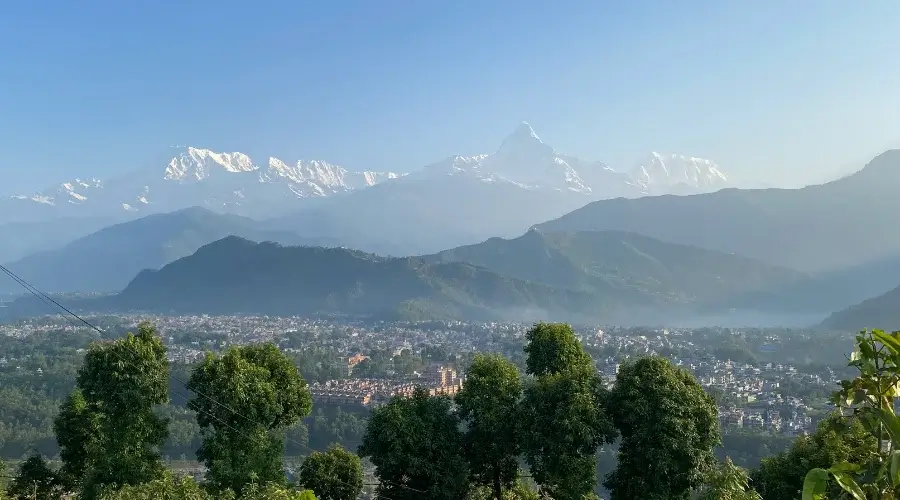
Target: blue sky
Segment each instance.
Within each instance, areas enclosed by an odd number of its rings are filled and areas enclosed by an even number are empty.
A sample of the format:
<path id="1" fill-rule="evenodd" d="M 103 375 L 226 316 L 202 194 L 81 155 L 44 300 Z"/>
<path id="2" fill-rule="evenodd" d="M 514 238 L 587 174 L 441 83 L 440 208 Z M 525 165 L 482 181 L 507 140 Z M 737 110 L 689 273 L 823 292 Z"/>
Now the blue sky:
<path id="1" fill-rule="evenodd" d="M 161 168 L 170 146 L 183 144 L 286 159 L 325 159 L 353 169 L 410 170 L 451 154 L 492 152 L 519 121 L 528 120 L 543 139 L 559 150 L 626 169 L 653 150 L 713 158 L 733 177 L 781 184 L 817 180 L 843 168 L 857 166 L 900 140 L 900 2 L 889 0 L 628 1 L 528 1 L 482 0 L 328 1 L 154 1 L 38 1 L 0 3 L 0 143 L 3 192 L 35 189 L 76 176 L 106 177 L 141 168 Z"/>

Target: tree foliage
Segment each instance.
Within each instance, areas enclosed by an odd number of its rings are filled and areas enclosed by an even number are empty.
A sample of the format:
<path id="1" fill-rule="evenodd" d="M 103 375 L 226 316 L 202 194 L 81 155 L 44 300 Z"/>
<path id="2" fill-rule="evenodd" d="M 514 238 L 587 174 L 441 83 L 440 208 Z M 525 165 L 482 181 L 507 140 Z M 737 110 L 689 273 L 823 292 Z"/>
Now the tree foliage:
<path id="1" fill-rule="evenodd" d="M 709 471 L 694 500 L 762 500 L 761 495 L 749 486 L 749 478 L 747 472 L 734 464 L 727 456 L 725 461 L 717 464 Z"/>
<path id="2" fill-rule="evenodd" d="M 590 356 L 584 351 L 571 326 L 563 323 L 552 323 L 538 322 L 526 334 L 527 343 L 524 349 L 527 357 L 526 364 L 528 374 L 538 376 L 559 373 L 574 369 L 578 366 L 594 366 Z"/>
<path id="3" fill-rule="evenodd" d="M 191 477 L 177 476 L 167 472 L 163 477 L 143 484 L 126 486 L 116 489 L 107 486 L 101 494 L 98 500 L 234 500 L 238 499 L 243 500 L 317 500 L 315 495 L 311 491 L 305 490 L 296 490 L 273 484 L 261 485 L 255 484 L 249 485 L 243 495 L 239 497 L 231 490 L 213 493 L 207 491 Z"/>
<path id="4" fill-rule="evenodd" d="M 502 495 L 500 500 L 541 500 L 539 493 L 533 488 L 521 480 L 517 480 L 511 487 L 503 491 Z M 465 500 L 495 500 L 494 492 L 492 488 L 485 486 L 474 486 L 469 493 Z"/>
<path id="5" fill-rule="evenodd" d="M 617 467 L 606 479 L 604 484 L 611 492 L 611 500 L 676 500 L 689 498 L 691 491 L 700 486 L 705 474 L 715 462 L 712 450 L 719 442 L 718 413 L 713 400 L 686 370 L 676 367 L 667 359 L 659 357 L 646 357 L 622 366 L 617 375 L 615 386 L 610 395 L 608 407 L 621 438 L 619 446 Z"/>
<path id="6" fill-rule="evenodd" d="M 94 499 L 105 485 L 137 485 L 161 477 L 164 470 L 159 451 L 168 434 L 167 420 L 154 413 L 154 407 L 168 402 L 168 363 L 166 359 L 166 349 L 154 328 L 149 323 L 141 323 L 136 334 L 130 334 L 116 341 L 93 344 L 87 353 L 76 380 L 81 396 L 76 393 L 65 403 L 59 423 L 61 448 L 66 450 L 63 458 L 65 472 L 70 475 L 84 472 L 83 499 Z M 76 463 L 83 458 L 83 464 Z"/>
<path id="7" fill-rule="evenodd" d="M 49 500 L 55 500 L 61 497 L 63 489 L 56 474 L 48 465 L 42 456 L 34 454 L 20 464 L 16 476 L 9 486 L 7 492 L 12 499 Z"/>
<path id="8" fill-rule="evenodd" d="M 176 476 L 167 472 L 163 477 L 138 485 L 130 485 L 119 488 L 107 488 L 100 494 L 100 500 L 213 500 L 214 497 L 204 490 L 193 478 Z M 230 491 L 218 497 L 221 500 L 233 500 L 234 496 Z"/>
<path id="9" fill-rule="evenodd" d="M 808 436 L 800 436 L 792 444 L 788 450 L 763 459 L 759 467 L 751 472 L 751 484 L 764 500 L 795 500 L 800 496 L 805 476 L 810 468 L 827 468 L 834 464 L 853 460 L 857 457 L 870 456 L 877 451 L 876 439 L 867 432 L 858 421 L 847 421 L 838 414 L 832 414 L 820 422 L 815 432 Z M 839 492 L 839 486 L 831 485 L 830 492 L 836 496 Z"/>
<path id="10" fill-rule="evenodd" d="M 467 426 L 464 438 L 464 448 L 473 483 L 490 486 L 494 500 L 502 500 L 503 490 L 512 487 L 517 479 L 521 434 L 516 416 L 522 393 L 522 385 L 517 367 L 500 355 L 477 355 L 470 367 L 462 389 L 455 399 L 461 420 Z"/>
<path id="11" fill-rule="evenodd" d="M 843 490 L 844 494 L 857 500 L 892 500 L 900 497 L 900 418 L 895 414 L 896 400 L 900 394 L 900 331 L 889 333 L 879 330 L 863 330 L 856 337 L 856 347 L 850 358 L 850 365 L 858 370 L 858 376 L 852 380 L 841 380 L 841 388 L 833 395 L 832 402 L 840 407 L 849 420 L 858 422 L 875 441 L 877 447 L 874 452 L 857 454 L 844 461 L 834 463 L 827 467 L 814 467 L 807 473 L 803 485 L 803 500 L 824 500 L 828 492 L 829 479 Z M 840 430 L 845 432 L 847 428 L 845 423 Z"/>
<path id="12" fill-rule="evenodd" d="M 356 500 L 363 488 L 364 476 L 360 458 L 339 445 L 334 445 L 324 452 L 314 452 L 305 459 L 299 471 L 299 484 L 315 493 L 319 500 Z"/>
<path id="13" fill-rule="evenodd" d="M 377 489 L 378 495 L 382 498 L 393 500 L 417 500 L 423 498 L 435 500 L 458 500 L 465 497 L 469 486 L 468 467 L 462 451 L 463 440 L 457 416 L 451 411 L 451 399 L 441 396 L 430 396 L 424 389 L 417 389 L 410 398 L 395 397 L 386 405 L 374 410 L 359 450 L 360 456 L 369 458 L 376 467 L 376 474 L 380 483 Z"/>
<path id="14" fill-rule="evenodd" d="M 273 343 L 229 348 L 222 356 L 208 355 L 193 372 L 186 386 L 198 395 L 191 399 L 188 406 L 196 412 L 203 439 L 196 456 L 208 466 L 207 482 L 212 490 L 218 492 L 230 489 L 241 495 L 247 483 L 284 484 L 285 478 L 283 464 L 284 432 L 311 412 L 312 401 L 308 386 L 293 363 Z"/>
<path id="15" fill-rule="evenodd" d="M 60 450 L 60 455 L 62 466 L 59 472 L 61 482 L 70 490 L 75 490 L 86 475 L 90 457 L 89 450 L 97 448 L 97 437 L 101 434 L 99 413 L 90 410 L 81 390 L 76 388 L 63 404 L 54 422 L 54 430 Z"/>
<path id="16" fill-rule="evenodd" d="M 605 410 L 607 392 L 591 361 L 569 325 L 538 323 L 527 334 L 529 342 L 526 346 L 528 372 L 537 376 L 526 388 L 521 408 L 521 418 L 524 425 L 522 446 L 525 458 L 536 482 L 541 485 L 542 491 L 559 500 L 579 500 L 592 492 L 596 479 L 595 453 L 600 445 L 612 442 L 616 433 Z"/>

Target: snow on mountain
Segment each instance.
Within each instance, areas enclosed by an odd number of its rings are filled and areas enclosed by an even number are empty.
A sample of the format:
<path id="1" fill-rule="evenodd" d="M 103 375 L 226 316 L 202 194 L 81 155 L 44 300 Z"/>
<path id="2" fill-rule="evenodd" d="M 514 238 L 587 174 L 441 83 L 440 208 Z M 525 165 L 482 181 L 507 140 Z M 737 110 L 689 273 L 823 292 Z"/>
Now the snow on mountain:
<path id="1" fill-rule="evenodd" d="M 127 218 L 152 213 L 173 211 L 193 206 L 201 206 L 217 211 L 262 218 L 273 217 L 296 210 L 299 199 L 317 199 L 362 189 L 403 175 L 391 172 L 354 171 L 323 161 L 300 161 L 289 163 L 273 157 L 259 163 L 241 152 L 222 153 L 196 147 L 184 147 L 157 168 L 147 169 L 105 181 L 76 179 L 33 194 L 0 198 L 0 223 L 55 219 L 62 217 L 94 216 Z M 436 179 L 446 175 L 471 177 L 486 183 L 505 183 L 529 190 L 549 190 L 597 199 L 617 197 L 635 197 L 668 193 L 687 194 L 716 190 L 727 185 L 727 178 L 712 161 L 698 158 L 654 153 L 629 173 L 619 172 L 603 162 L 584 160 L 560 153 L 542 141 L 529 124 L 522 121 L 493 154 L 450 157 L 408 175 L 412 179 Z"/>
<path id="2" fill-rule="evenodd" d="M 182 182 L 191 181 L 204 181 L 217 170 L 222 170 L 228 173 L 239 173 L 252 172 L 259 169 L 248 156 L 240 152 L 228 153 L 216 153 L 206 149 L 188 147 L 185 152 L 171 159 L 165 170 L 164 179 Z"/>
<path id="3" fill-rule="evenodd" d="M 715 163 L 710 160 L 673 154 L 665 155 L 653 152 L 648 159 L 636 166 L 631 173 L 631 177 L 644 193 L 652 195 L 669 193 L 676 194 L 714 191 L 728 186 L 728 179 Z"/>
<path id="4" fill-rule="evenodd" d="M 391 172 L 353 172 L 336 165 L 320 161 L 299 161 L 292 165 L 273 157 L 261 165 L 241 152 L 221 153 L 201 148 L 185 147 L 165 164 L 165 168 L 140 171 L 104 182 L 95 179 L 70 181 L 29 195 L 15 195 L 0 203 L 13 205 L 16 210 L 1 210 L 0 222 L 29 221 L 66 216 L 111 215 L 127 218 L 152 213 L 172 211 L 193 206 L 203 206 L 217 211 L 264 217 L 295 210 L 297 199 L 324 197 L 367 187 L 399 176 Z"/>
<path id="5" fill-rule="evenodd" d="M 502 143 L 496 153 L 473 156 L 454 156 L 428 166 L 412 176 L 431 175 L 469 175 L 486 182 L 504 182 L 514 184 L 526 189 L 549 189 L 586 195 L 596 199 L 616 197 L 634 197 L 653 194 L 692 194 L 718 189 L 727 185 L 727 179 L 712 161 L 698 158 L 652 153 L 651 161 L 643 163 L 629 174 L 617 171 L 604 162 L 583 160 L 573 156 L 559 153 L 551 146 L 543 142 L 527 122 L 522 122 Z"/>

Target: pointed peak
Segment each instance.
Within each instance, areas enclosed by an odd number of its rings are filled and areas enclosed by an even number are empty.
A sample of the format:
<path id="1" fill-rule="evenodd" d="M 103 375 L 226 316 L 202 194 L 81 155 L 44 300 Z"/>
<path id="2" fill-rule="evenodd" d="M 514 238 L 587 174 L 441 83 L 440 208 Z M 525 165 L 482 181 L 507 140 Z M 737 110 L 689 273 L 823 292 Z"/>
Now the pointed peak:
<path id="1" fill-rule="evenodd" d="M 542 142 L 540 138 L 528 122 L 522 120 L 508 137 L 509 138 L 513 138 L 513 137 L 525 139 L 529 139 L 534 140 L 538 142 Z"/>
<path id="2" fill-rule="evenodd" d="M 551 147 L 542 142 L 529 123 L 523 121 L 504 139 L 497 153 L 520 155 L 518 154 L 525 154 L 529 156 L 535 156 L 552 155 L 553 151 Z"/>

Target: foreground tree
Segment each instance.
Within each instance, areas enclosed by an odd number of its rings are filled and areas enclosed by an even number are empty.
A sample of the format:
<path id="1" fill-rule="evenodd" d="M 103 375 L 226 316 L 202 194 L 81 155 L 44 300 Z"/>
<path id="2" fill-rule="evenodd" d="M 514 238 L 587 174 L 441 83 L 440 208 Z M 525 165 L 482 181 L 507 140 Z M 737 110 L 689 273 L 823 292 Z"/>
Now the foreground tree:
<path id="1" fill-rule="evenodd" d="M 43 457 L 35 453 L 20 464 L 15 479 L 10 483 L 7 493 L 13 499 L 46 500 L 55 500 L 61 498 L 62 488 L 54 471 L 50 469 Z"/>
<path id="2" fill-rule="evenodd" d="M 540 494 L 530 486 L 518 479 L 511 487 L 503 491 L 501 500 L 541 500 Z M 471 489 L 465 500 L 491 500 L 495 499 L 493 490 L 489 487 L 485 486 L 478 486 Z"/>
<path id="3" fill-rule="evenodd" d="M 76 491 L 80 486 L 82 481 L 86 474 L 90 459 L 89 450 L 97 447 L 97 439 L 101 431 L 98 413 L 90 411 L 88 404 L 80 390 L 76 388 L 61 406 L 60 411 L 54 421 L 54 431 L 60 450 L 60 456 L 62 463 L 59 474 L 60 483 L 69 491 Z"/>
<path id="4" fill-rule="evenodd" d="M 101 494 L 99 500 L 238 500 L 237 496 L 230 490 L 212 494 L 203 489 L 193 478 L 176 476 L 167 472 L 163 477 L 150 482 L 138 485 L 126 486 L 116 489 L 107 486 Z M 279 485 L 268 485 L 262 486 L 254 484 L 248 486 L 240 500 L 317 500 L 315 495 L 308 490 L 302 491 L 285 488 Z"/>
<path id="5" fill-rule="evenodd" d="M 832 402 L 839 406 L 848 421 L 858 422 L 875 441 L 877 447 L 873 453 L 858 453 L 844 461 L 834 463 L 827 467 L 816 467 L 809 471 L 803 483 L 803 500 L 824 500 L 827 496 L 830 479 L 843 490 L 844 494 L 857 500 L 893 500 L 900 497 L 900 418 L 895 414 L 896 400 L 900 393 L 900 331 L 889 333 L 879 330 L 868 331 L 863 330 L 856 337 L 856 347 L 850 359 L 850 365 L 860 371 L 855 379 L 842 381 L 840 390 L 833 395 Z M 839 431 L 847 432 L 846 423 Z"/>
<path id="6" fill-rule="evenodd" d="M 730 458 L 726 457 L 725 461 L 715 466 L 709 471 L 694 500 L 762 500 L 761 495 L 749 486 L 749 478 L 746 472 L 732 462 Z"/>
<path id="7" fill-rule="evenodd" d="M 520 412 L 523 425 L 522 438 L 522 449 L 533 476 L 543 492 L 558 500 L 579 500 L 592 493 L 596 480 L 596 451 L 600 445 L 613 442 L 616 434 L 609 417 L 604 409 L 607 397 L 605 386 L 594 368 L 591 358 L 583 349 L 570 325 L 538 323 L 528 333 L 529 342 L 526 346 L 528 373 L 537 376 L 526 388 Z"/>
<path id="8" fill-rule="evenodd" d="M 213 496 L 207 493 L 192 477 L 178 477 L 168 472 L 162 477 L 143 484 L 126 486 L 116 489 L 108 486 L 100 495 L 100 500 L 213 500 Z M 234 500 L 234 494 L 228 491 L 225 495 L 218 496 L 219 500 Z"/>
<path id="9" fill-rule="evenodd" d="M 465 497 L 468 489 L 468 467 L 462 452 L 462 435 L 459 429 L 459 420 L 451 411 L 451 400 L 441 396 L 431 396 L 423 389 L 417 389 L 410 398 L 395 397 L 386 405 L 374 410 L 370 418 L 359 452 L 360 456 L 369 458 L 376 467 L 376 474 L 380 483 L 377 489 L 378 497 L 393 500 L 416 500 L 426 498 L 432 500 L 458 500 Z"/>
<path id="10" fill-rule="evenodd" d="M 520 435 L 518 421 L 514 416 L 517 412 L 522 392 L 522 385 L 517 367 L 500 355 L 477 355 L 469 369 L 462 389 L 455 399 L 460 417 L 466 427 L 464 438 L 464 448 L 473 483 L 490 487 L 495 500 L 502 500 L 504 489 L 512 488 L 517 478 Z"/>
<path id="11" fill-rule="evenodd" d="M 247 484 L 285 484 L 283 462 L 284 438 L 285 431 L 310 413 L 312 402 L 308 386 L 293 363 L 273 344 L 264 344 L 230 348 L 221 356 L 210 355 L 193 371 L 187 386 L 198 395 L 189 401 L 188 407 L 196 412 L 203 442 L 196 455 L 208 468 L 207 483 L 212 492 L 221 492 L 229 489 L 241 496 Z"/>
<path id="12" fill-rule="evenodd" d="M 363 469 L 359 457 L 347 451 L 339 445 L 334 445 L 324 452 L 314 452 L 304 460 L 299 472 L 299 484 L 315 493 L 319 500 L 356 500 L 363 490 L 364 476 Z"/>
<path id="13" fill-rule="evenodd" d="M 810 468 L 829 468 L 832 464 L 859 460 L 859 457 L 870 457 L 877 453 L 877 440 L 857 421 L 844 419 L 838 414 L 832 414 L 818 424 L 816 431 L 808 436 L 801 436 L 796 439 L 788 450 L 770 457 L 764 458 L 758 468 L 750 473 L 750 484 L 762 496 L 763 500 L 795 500 L 800 497 L 805 477 Z M 828 498 L 837 498 L 840 492 L 840 486 L 831 483 Z"/>
<path id="14" fill-rule="evenodd" d="M 562 323 L 549 323 L 541 322 L 534 325 L 526 334 L 527 342 L 525 348 L 527 373 L 536 376 L 561 373 L 583 366 L 593 366 L 593 362 L 588 354 L 584 350 L 574 331 L 570 325 Z"/>
<path id="15" fill-rule="evenodd" d="M 717 410 L 713 400 L 696 381 L 692 374 L 673 365 L 668 359 L 654 356 L 638 359 L 621 367 L 609 398 L 608 407 L 621 438 L 616 469 L 606 477 L 604 484 L 610 491 L 612 500 L 680 500 L 689 498 L 692 490 L 700 486 L 705 475 L 716 462 L 712 450 L 720 441 Z"/>
<path id="16" fill-rule="evenodd" d="M 317 500 L 317 496 L 311 490 L 298 490 L 287 488 L 277 484 L 260 485 L 255 483 L 248 485 L 244 493 L 239 500 Z"/>
<path id="17" fill-rule="evenodd" d="M 75 409 L 67 414 L 66 418 L 81 412 L 81 417 L 74 418 L 73 423 L 61 423 L 65 429 L 59 444 L 65 449 L 64 468 L 70 475 L 85 470 L 84 484 L 81 498 L 93 500 L 106 485 L 137 485 L 162 477 L 164 469 L 159 450 L 168 435 L 168 421 L 154 413 L 154 406 L 168 403 L 168 363 L 166 359 L 166 349 L 154 328 L 149 323 L 141 323 L 137 333 L 112 342 L 94 344 L 88 351 L 77 377 L 76 384 L 84 400 L 83 408 L 76 393 L 63 407 L 71 403 Z M 76 463 L 81 457 L 85 457 L 83 465 Z"/>

